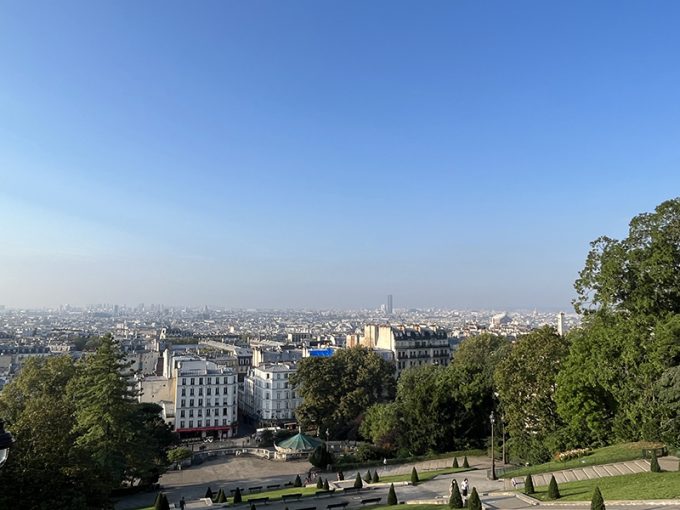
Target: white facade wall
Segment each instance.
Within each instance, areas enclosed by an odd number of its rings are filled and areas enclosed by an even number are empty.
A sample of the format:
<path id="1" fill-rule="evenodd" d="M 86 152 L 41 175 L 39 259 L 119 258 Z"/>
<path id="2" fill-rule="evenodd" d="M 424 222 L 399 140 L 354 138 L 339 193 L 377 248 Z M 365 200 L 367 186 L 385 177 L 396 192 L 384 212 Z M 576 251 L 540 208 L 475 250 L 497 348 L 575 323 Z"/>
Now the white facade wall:
<path id="1" fill-rule="evenodd" d="M 275 364 L 263 364 L 252 368 L 244 381 L 242 400 L 242 409 L 250 416 L 257 419 L 271 421 L 295 421 L 295 410 L 303 400 L 291 386 L 288 378 L 297 371 L 295 365 L 291 363 L 277 363 Z"/>

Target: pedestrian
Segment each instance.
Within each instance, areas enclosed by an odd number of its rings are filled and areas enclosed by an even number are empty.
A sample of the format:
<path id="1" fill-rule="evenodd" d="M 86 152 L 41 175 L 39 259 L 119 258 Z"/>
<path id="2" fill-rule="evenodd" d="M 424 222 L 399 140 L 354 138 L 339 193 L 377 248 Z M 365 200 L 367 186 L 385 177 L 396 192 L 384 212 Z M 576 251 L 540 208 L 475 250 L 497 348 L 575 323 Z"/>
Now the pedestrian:
<path id="1" fill-rule="evenodd" d="M 180 510 L 184 510 L 185 508 L 185 500 L 183 496 L 180 500 L 179 505 Z"/>
<path id="2" fill-rule="evenodd" d="M 463 497 L 467 497 L 469 483 L 467 478 L 465 478 L 461 484 L 462 493 Z"/>

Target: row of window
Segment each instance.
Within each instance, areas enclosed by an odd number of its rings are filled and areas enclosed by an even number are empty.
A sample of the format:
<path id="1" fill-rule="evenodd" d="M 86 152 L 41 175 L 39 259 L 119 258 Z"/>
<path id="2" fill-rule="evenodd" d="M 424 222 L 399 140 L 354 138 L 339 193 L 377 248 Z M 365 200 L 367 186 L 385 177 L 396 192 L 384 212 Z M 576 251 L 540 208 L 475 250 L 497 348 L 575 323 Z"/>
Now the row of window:
<path id="1" fill-rule="evenodd" d="M 220 409 L 216 408 L 212 410 L 208 407 L 205 411 L 205 416 L 211 416 L 211 411 L 214 416 L 220 416 Z M 186 413 L 190 418 L 194 416 L 194 409 L 189 409 L 188 412 L 183 409 L 180 412 L 180 417 L 184 418 Z M 199 418 L 203 416 L 203 409 L 196 409 L 196 414 Z M 225 407 L 222 413 L 223 416 L 227 416 L 229 408 Z"/>
<path id="2" fill-rule="evenodd" d="M 207 387 L 205 393 L 208 396 L 212 395 L 212 387 Z M 220 392 L 220 386 L 214 388 L 214 394 L 219 396 Z M 198 396 L 203 396 L 204 392 L 202 387 L 198 387 Z M 189 388 L 189 396 L 194 396 L 195 388 Z M 186 388 L 181 388 L 181 396 L 186 396 Z M 224 388 L 223 394 L 228 394 L 230 387 Z"/>
<path id="3" fill-rule="evenodd" d="M 211 419 L 205 419 L 205 426 L 208 427 L 215 426 L 219 426 L 219 421 L 220 420 L 216 419 L 212 422 Z M 203 420 L 197 420 L 196 425 L 197 429 L 203 427 Z M 194 428 L 194 420 L 188 420 L 188 428 Z M 180 420 L 179 428 L 181 429 L 185 428 L 185 420 Z M 229 424 L 227 419 L 222 419 L 222 426 L 228 426 Z"/>
<path id="4" fill-rule="evenodd" d="M 190 385 L 195 385 L 197 379 L 199 385 L 204 385 L 204 377 L 199 377 L 197 378 L 193 377 L 189 378 L 183 377 L 181 381 L 181 385 L 187 385 L 187 379 Z M 214 384 L 220 384 L 220 377 L 216 376 L 213 384 L 213 377 L 206 377 L 205 380 L 207 385 Z M 223 379 L 223 384 L 229 384 L 229 377 L 225 376 Z"/>
<path id="5" fill-rule="evenodd" d="M 195 401 L 198 407 L 204 407 L 204 400 L 200 398 L 198 399 L 189 399 L 189 407 L 195 407 Z M 223 405 L 235 405 L 236 403 L 234 398 L 230 403 L 227 399 L 223 399 Z M 186 402 L 187 404 L 187 399 L 181 399 L 179 407 L 187 407 Z M 212 399 L 206 399 L 205 406 L 212 407 Z M 219 405 L 219 399 L 215 399 L 215 405 Z"/>

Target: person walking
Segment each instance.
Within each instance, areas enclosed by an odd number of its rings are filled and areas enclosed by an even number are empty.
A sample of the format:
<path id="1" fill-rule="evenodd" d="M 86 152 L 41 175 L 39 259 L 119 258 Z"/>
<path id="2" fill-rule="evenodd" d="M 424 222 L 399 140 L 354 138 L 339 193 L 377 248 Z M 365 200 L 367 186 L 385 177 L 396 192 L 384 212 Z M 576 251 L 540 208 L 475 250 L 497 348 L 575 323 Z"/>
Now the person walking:
<path id="1" fill-rule="evenodd" d="M 467 497 L 469 485 L 468 479 L 466 477 L 461 484 L 461 488 L 463 497 Z"/>
<path id="2" fill-rule="evenodd" d="M 180 510 L 185 510 L 185 500 L 183 496 L 180 500 L 179 505 Z"/>

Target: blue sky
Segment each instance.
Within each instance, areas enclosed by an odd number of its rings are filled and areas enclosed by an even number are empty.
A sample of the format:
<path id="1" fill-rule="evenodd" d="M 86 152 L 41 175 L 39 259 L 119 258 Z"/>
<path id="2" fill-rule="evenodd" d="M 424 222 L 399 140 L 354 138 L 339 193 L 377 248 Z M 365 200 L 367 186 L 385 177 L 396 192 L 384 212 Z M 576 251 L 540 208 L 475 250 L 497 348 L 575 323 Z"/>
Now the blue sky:
<path id="1" fill-rule="evenodd" d="M 569 308 L 573 282 L 585 259 L 589 242 L 601 235 L 624 237 L 629 219 L 678 194 L 680 187 L 680 39 L 678 2 L 573 2 L 224 1 L 0 2 L 0 304 L 17 307 L 96 303 L 152 303 L 246 307 L 373 307 L 393 293 L 396 306 L 479 308 Z"/>

